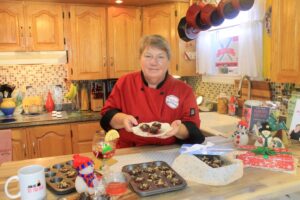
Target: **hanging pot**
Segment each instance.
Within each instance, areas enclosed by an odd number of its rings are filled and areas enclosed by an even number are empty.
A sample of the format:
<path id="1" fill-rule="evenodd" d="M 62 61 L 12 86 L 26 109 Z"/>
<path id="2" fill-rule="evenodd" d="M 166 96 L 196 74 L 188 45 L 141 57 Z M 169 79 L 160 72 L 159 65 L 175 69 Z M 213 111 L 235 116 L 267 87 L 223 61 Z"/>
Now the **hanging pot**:
<path id="1" fill-rule="evenodd" d="M 223 17 L 218 13 L 217 8 L 218 7 L 213 4 L 206 4 L 202 10 L 201 11 L 201 20 L 204 24 L 208 24 L 212 26 L 217 26 L 223 23 L 224 19 L 224 17 Z"/>
<path id="2" fill-rule="evenodd" d="M 178 32 L 180 39 L 184 40 L 186 42 L 192 41 L 192 40 L 196 39 L 197 36 L 200 31 L 198 28 L 194 28 L 194 27 L 188 25 L 186 21 L 186 17 L 182 17 L 178 25 Z"/>
<path id="3" fill-rule="evenodd" d="M 196 22 L 196 18 L 200 11 L 205 5 L 205 4 L 201 2 L 197 4 L 196 3 L 192 4 L 188 9 L 186 13 L 186 21 L 188 25 L 193 27 L 196 28 L 197 26 Z"/>
<path id="4" fill-rule="evenodd" d="M 232 19 L 236 17 L 239 13 L 239 9 L 235 7 L 234 6 L 232 2 L 232 0 L 221 0 L 218 5 L 217 10 L 220 16 L 221 16 L 227 19 Z"/>
<path id="5" fill-rule="evenodd" d="M 243 11 L 247 11 L 247 10 L 251 9 L 254 3 L 254 0 L 232 0 L 232 3 L 234 7 L 238 9 Z"/>

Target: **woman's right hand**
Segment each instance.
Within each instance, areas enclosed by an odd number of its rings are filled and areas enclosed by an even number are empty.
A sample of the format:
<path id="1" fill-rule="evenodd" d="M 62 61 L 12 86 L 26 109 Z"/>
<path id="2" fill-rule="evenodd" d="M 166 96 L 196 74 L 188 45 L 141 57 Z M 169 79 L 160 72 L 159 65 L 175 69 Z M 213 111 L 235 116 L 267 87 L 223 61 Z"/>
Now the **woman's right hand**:
<path id="1" fill-rule="evenodd" d="M 127 132 L 133 132 L 132 127 L 138 125 L 138 121 L 137 120 L 134 116 L 123 113 L 118 113 L 114 115 L 110 123 L 111 127 L 113 127 L 115 129 L 120 129 L 124 128 Z"/>
<path id="2" fill-rule="evenodd" d="M 132 127 L 138 125 L 138 122 L 134 116 L 130 115 L 126 115 L 123 120 L 124 127 L 127 132 L 133 132 Z"/>

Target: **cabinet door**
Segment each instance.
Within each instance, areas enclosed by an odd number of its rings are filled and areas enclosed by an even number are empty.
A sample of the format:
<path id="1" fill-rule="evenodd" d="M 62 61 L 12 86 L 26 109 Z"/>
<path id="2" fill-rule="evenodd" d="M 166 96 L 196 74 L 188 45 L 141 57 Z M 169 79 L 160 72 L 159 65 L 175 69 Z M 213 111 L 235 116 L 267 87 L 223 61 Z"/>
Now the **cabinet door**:
<path id="1" fill-rule="evenodd" d="M 176 30 L 176 44 L 178 44 L 178 49 L 176 59 L 177 59 L 175 68 L 172 69 L 172 73 L 175 75 L 184 76 L 195 76 L 196 74 L 196 42 L 197 41 L 193 40 L 189 42 L 186 42 L 180 39 L 177 29 Z M 176 22 L 177 26 L 181 18 L 185 16 L 189 5 L 188 3 L 177 3 L 177 11 Z"/>
<path id="2" fill-rule="evenodd" d="M 117 78 L 129 72 L 136 71 L 140 69 L 139 64 L 139 42 L 141 35 L 141 13 L 140 8 L 126 8 L 108 7 L 108 37 L 109 59 L 109 78 Z"/>
<path id="3" fill-rule="evenodd" d="M 73 153 L 78 153 L 91 152 L 92 150 L 92 143 L 93 137 L 97 130 L 98 131 L 103 129 L 100 127 L 100 123 L 97 121 L 98 122 L 93 122 L 81 123 L 73 124 L 71 125 L 72 133 L 72 137 Z"/>
<path id="4" fill-rule="evenodd" d="M 63 33 L 63 13 L 61 4 L 51 4 L 45 3 L 41 4 L 35 3 L 26 3 L 25 8 L 25 13 L 27 17 L 27 24 L 26 28 L 27 36 L 27 42 L 28 50 L 36 51 L 45 50 L 64 50 Z"/>
<path id="5" fill-rule="evenodd" d="M 29 150 L 28 151 L 27 136 L 26 129 L 22 128 L 17 128 L 19 129 L 12 129 L 12 157 L 13 161 L 20 160 L 28 159 L 32 157 L 31 156 Z"/>
<path id="6" fill-rule="evenodd" d="M 8 2 L 1 2 L 0 7 L 0 17 L 1 21 L 0 30 L 0 51 L 20 51 L 25 50 L 25 41 L 24 22 L 23 3 L 21 2 L 15 2 L 12 1 Z"/>
<path id="7" fill-rule="evenodd" d="M 279 0 L 273 0 L 272 7 L 272 29 L 271 46 L 272 50 L 271 55 L 271 75 L 272 81 L 281 82 L 287 82 L 300 83 L 300 43 L 300 14 L 298 10 L 300 6 L 300 1 L 296 0 L 289 0 L 285 1 Z"/>
<path id="8" fill-rule="evenodd" d="M 71 137 L 71 133 L 70 124 L 62 124 L 62 125 L 40 126 L 29 128 L 27 129 L 29 138 L 28 142 L 32 151 L 32 156 L 36 158 L 42 157 L 53 156 L 64 155 L 73 153 L 72 152 Z"/>
<path id="9" fill-rule="evenodd" d="M 78 80 L 87 80 L 102 79 L 107 78 L 106 45 L 106 11 L 104 7 L 92 6 L 82 6 L 72 5 L 70 8 L 70 16 L 71 38 L 72 60 L 73 66 L 71 66 L 71 79 Z"/>
<path id="10" fill-rule="evenodd" d="M 176 67 L 176 54 L 177 50 L 176 43 L 176 39 L 175 39 L 177 28 L 175 20 L 176 11 L 175 8 L 175 4 L 161 4 L 163 5 L 158 5 L 146 7 L 143 8 L 143 35 L 154 34 L 158 34 L 166 38 L 166 40 L 170 43 L 171 49 L 171 62 L 170 71 L 172 74 L 173 69 L 177 68 Z"/>

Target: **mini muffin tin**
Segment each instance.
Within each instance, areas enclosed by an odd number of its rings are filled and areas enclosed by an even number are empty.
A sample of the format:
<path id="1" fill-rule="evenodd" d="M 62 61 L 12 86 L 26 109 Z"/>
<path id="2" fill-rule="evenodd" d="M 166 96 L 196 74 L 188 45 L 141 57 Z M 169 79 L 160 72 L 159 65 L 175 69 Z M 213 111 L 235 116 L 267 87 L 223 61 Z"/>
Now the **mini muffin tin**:
<path id="1" fill-rule="evenodd" d="M 135 192 L 141 196 L 148 196 L 178 190 L 185 188 L 187 184 L 185 180 L 170 167 L 166 162 L 162 161 L 155 161 L 153 162 L 149 162 L 129 165 L 123 166 L 122 171 L 129 174 L 131 178 L 129 182 L 132 188 Z"/>
<path id="2" fill-rule="evenodd" d="M 71 193 L 76 191 L 75 186 L 75 180 L 77 176 L 77 171 L 73 167 L 73 161 L 72 160 L 65 162 L 56 164 L 48 168 L 45 168 L 45 176 L 46 180 L 47 188 L 54 192 L 54 193 L 59 195 L 62 194 L 66 194 Z"/>

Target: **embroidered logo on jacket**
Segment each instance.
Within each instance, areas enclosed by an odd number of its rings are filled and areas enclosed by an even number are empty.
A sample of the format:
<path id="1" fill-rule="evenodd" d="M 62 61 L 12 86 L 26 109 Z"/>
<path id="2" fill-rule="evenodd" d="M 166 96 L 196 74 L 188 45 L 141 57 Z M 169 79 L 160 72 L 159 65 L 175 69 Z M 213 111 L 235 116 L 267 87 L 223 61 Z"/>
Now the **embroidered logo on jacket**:
<path id="1" fill-rule="evenodd" d="M 179 106 L 179 98 L 173 95 L 170 95 L 166 96 L 165 102 L 170 108 L 175 109 Z"/>

